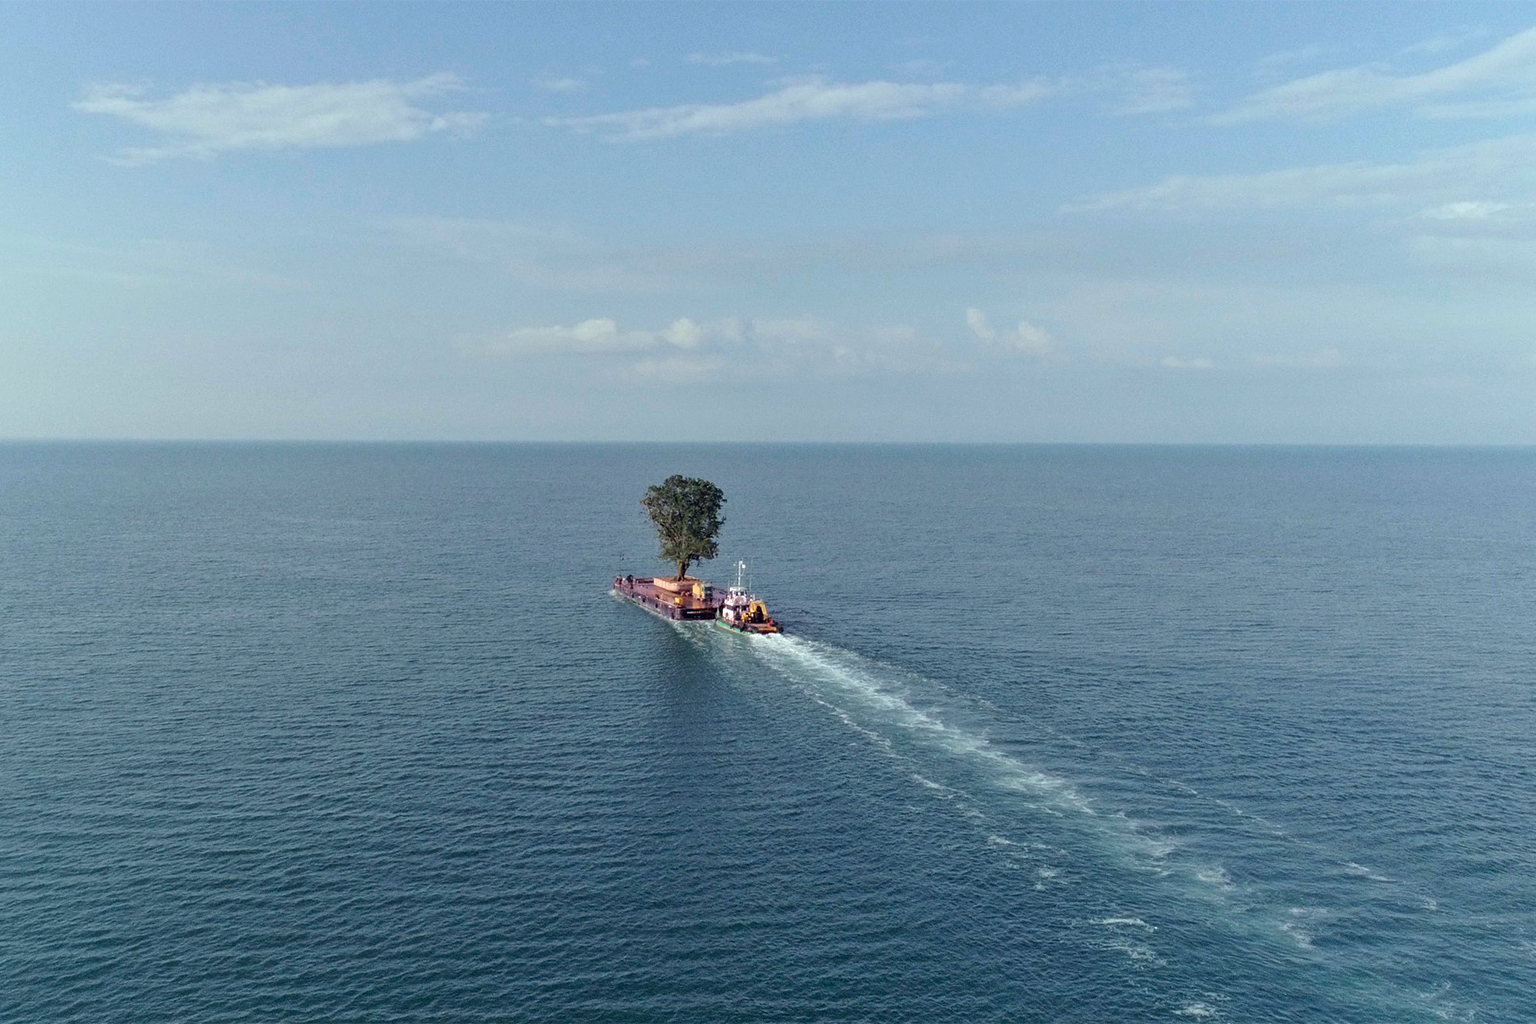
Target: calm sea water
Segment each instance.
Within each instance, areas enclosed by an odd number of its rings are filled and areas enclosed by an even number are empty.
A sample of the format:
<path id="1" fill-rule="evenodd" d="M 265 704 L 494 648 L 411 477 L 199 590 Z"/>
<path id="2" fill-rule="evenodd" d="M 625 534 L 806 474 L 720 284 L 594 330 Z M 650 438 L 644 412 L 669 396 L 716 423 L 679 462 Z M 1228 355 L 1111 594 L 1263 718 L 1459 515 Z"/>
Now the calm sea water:
<path id="1" fill-rule="evenodd" d="M 6 444 L 0 447 L 0 1021 L 1075 1021 L 1520 1022 L 1536 1017 L 1536 451 L 1029 447 L 710 447 Z M 790 636 L 751 639 L 658 619 L 608 594 L 614 573 L 660 570 L 638 497 L 673 471 L 712 478 L 730 496 L 717 580 L 742 556 Z"/>

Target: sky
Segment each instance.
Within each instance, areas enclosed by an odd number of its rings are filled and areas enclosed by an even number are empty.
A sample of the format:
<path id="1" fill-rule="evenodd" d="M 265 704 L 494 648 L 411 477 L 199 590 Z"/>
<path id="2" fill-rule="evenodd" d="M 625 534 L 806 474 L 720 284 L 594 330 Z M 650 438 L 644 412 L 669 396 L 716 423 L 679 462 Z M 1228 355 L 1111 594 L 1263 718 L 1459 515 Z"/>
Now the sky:
<path id="1" fill-rule="evenodd" d="M 1510 3 L 1116 4 L 9 4 L 0 16 L 0 437 L 580 441 L 886 441 L 1425 444 L 1536 444 L 1536 8 Z"/>

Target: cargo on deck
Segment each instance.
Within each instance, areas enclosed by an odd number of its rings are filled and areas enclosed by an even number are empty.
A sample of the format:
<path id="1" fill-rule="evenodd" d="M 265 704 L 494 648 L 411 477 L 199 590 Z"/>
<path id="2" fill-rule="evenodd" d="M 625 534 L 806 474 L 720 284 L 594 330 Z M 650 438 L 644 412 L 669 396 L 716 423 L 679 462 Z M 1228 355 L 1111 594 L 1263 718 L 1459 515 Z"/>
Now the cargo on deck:
<path id="1" fill-rule="evenodd" d="M 663 617 L 675 620 L 711 620 L 716 617 L 724 599 L 710 583 L 691 577 L 680 580 L 660 577 L 641 577 L 628 575 L 614 578 L 614 589 L 618 595 L 634 602 Z"/>

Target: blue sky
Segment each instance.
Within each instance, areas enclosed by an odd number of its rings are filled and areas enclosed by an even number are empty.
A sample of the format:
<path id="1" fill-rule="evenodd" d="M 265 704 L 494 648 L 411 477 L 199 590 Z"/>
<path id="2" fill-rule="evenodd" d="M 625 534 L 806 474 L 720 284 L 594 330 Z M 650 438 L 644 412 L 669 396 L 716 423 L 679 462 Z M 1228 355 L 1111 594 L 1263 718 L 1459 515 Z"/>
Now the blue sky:
<path id="1" fill-rule="evenodd" d="M 1524 4 L 1192 4 L 0 5 L 0 437 L 610 440 L 873 440 L 1536 444 L 1536 16 Z"/>

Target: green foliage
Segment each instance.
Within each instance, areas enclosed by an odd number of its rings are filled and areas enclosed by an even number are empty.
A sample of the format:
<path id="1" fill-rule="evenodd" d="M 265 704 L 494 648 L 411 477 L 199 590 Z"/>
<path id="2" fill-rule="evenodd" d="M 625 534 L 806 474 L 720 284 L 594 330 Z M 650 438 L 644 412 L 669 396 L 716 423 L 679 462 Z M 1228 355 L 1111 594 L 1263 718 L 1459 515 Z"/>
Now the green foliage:
<path id="1" fill-rule="evenodd" d="M 677 580 L 684 579 L 691 562 L 713 559 L 718 554 L 717 535 L 725 521 L 719 512 L 726 499 L 719 488 L 707 480 L 673 475 L 661 484 L 650 486 L 641 502 L 648 516 L 656 525 L 661 543 L 661 558 L 678 566 Z"/>

